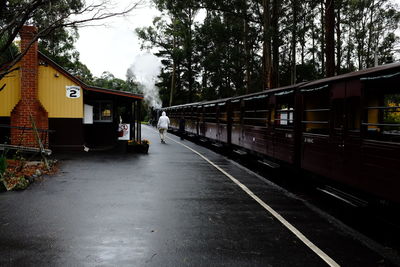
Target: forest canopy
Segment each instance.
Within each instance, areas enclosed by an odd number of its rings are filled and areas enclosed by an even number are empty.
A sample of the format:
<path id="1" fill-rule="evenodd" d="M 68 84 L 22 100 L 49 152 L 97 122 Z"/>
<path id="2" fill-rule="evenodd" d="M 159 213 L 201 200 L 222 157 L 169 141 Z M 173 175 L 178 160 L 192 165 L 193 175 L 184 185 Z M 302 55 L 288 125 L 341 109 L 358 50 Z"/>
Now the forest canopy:
<path id="1" fill-rule="evenodd" d="M 287 1 L 277 0 L 211 0 L 188 1 L 168 0 L 152 0 L 157 8 L 162 12 L 162 16 L 155 18 L 152 26 L 136 29 L 143 48 L 157 48 L 156 55 L 162 58 L 163 69 L 159 79 L 160 94 L 165 106 L 185 103 L 201 100 L 209 100 L 243 94 L 349 72 L 393 62 L 399 54 L 399 33 L 398 28 L 400 16 L 399 8 L 392 0 L 291 0 Z"/>

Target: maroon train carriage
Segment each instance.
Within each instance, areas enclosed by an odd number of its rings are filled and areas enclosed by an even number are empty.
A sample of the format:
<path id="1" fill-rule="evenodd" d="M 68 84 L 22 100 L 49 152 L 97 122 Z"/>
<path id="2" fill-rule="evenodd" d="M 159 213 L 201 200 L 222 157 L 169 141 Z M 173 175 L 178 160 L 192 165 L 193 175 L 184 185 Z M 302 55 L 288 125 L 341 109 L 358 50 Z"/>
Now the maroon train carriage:
<path id="1" fill-rule="evenodd" d="M 196 105 L 187 105 L 185 108 L 184 116 L 185 122 L 185 132 L 190 136 L 196 136 L 198 133 L 198 125 L 197 110 L 195 106 Z"/>
<path id="2" fill-rule="evenodd" d="M 163 111 L 165 111 L 170 120 L 170 123 L 169 128 L 174 131 L 178 131 L 179 127 L 179 123 L 180 119 L 182 116 L 182 110 L 181 106 L 175 106 L 171 107 L 163 109 Z"/>
<path id="3" fill-rule="evenodd" d="M 297 85 L 280 89 L 274 91 L 270 101 L 271 105 L 271 111 L 272 113 L 271 118 L 273 126 L 271 133 L 273 154 L 273 158 L 284 162 L 294 164 L 295 162 L 295 91 Z"/>
<path id="4" fill-rule="evenodd" d="M 310 82 L 227 99 L 185 105 L 185 120 L 190 122 L 185 125 L 186 132 L 197 132 L 199 137 L 238 148 L 279 163 L 287 163 L 325 178 L 337 185 L 354 192 L 365 193 L 378 198 L 400 203 L 400 195 L 398 191 L 400 185 L 400 63 L 395 63 L 356 72 Z M 179 128 L 179 120 L 174 119 L 182 115 L 182 105 L 166 109 L 172 118 L 171 127 Z"/>
<path id="5" fill-rule="evenodd" d="M 232 116 L 231 144 L 236 147 L 254 152 L 262 156 L 266 156 L 277 161 L 293 164 L 295 163 L 295 90 L 299 85 L 295 85 L 277 89 L 265 91 L 248 95 L 232 98 L 230 107 Z"/>
<path id="6" fill-rule="evenodd" d="M 229 144 L 230 140 L 230 130 L 228 127 L 228 116 L 229 99 L 222 99 L 220 100 L 210 101 L 202 103 L 195 103 L 195 110 L 197 111 L 198 125 L 198 134 L 200 138 L 204 138 L 216 144 L 223 145 Z"/>
<path id="7" fill-rule="evenodd" d="M 197 110 L 197 103 L 190 103 L 192 104 L 187 104 L 163 108 L 162 111 L 165 111 L 170 119 L 170 124 L 169 128 L 173 131 L 179 131 L 179 127 L 182 120 L 184 121 L 185 129 L 186 134 L 197 135 L 198 133 L 198 127 L 199 119 L 197 115 L 198 111 Z"/>
<path id="8" fill-rule="evenodd" d="M 269 128 L 269 119 L 270 115 L 269 111 L 268 94 L 267 92 L 263 92 L 234 98 L 231 101 L 231 112 L 232 116 L 231 125 L 231 144 L 239 148 L 243 148 L 264 155 L 268 155 L 267 151 L 268 147 L 267 141 L 269 140 L 267 133 L 267 129 Z"/>
<path id="9" fill-rule="evenodd" d="M 203 106 L 203 116 L 201 121 L 200 122 L 202 125 L 201 129 L 200 136 L 215 141 L 217 140 L 218 127 L 217 126 L 217 107 L 218 107 L 216 102 L 212 102 L 214 103 L 205 103 Z"/>
<path id="10" fill-rule="evenodd" d="M 300 99 L 302 108 L 301 121 L 301 168 L 322 176 L 357 190 L 385 199 L 400 203 L 400 195 L 398 191 L 400 185 L 400 64 L 395 63 L 316 81 L 304 85 L 299 88 Z"/>

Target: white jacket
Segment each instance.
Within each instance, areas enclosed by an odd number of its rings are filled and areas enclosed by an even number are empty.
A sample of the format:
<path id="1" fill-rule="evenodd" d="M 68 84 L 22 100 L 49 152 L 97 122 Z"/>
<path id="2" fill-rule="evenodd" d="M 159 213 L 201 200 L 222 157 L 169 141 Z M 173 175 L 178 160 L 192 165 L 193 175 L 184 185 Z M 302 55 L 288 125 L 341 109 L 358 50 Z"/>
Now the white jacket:
<path id="1" fill-rule="evenodd" d="M 170 123 L 170 121 L 168 117 L 165 112 L 162 112 L 162 116 L 160 117 L 158 121 L 157 128 L 162 129 L 168 129 L 168 127 Z"/>

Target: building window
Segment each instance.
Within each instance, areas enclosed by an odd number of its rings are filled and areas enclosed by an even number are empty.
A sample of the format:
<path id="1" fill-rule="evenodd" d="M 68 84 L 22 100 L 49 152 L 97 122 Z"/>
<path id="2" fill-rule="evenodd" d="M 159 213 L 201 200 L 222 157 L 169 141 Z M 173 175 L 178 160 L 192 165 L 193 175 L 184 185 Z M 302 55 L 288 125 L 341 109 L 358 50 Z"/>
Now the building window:
<path id="1" fill-rule="evenodd" d="M 96 122 L 112 122 L 113 113 L 113 109 L 112 102 L 110 101 L 97 101 L 99 102 L 95 102 L 93 106 L 93 120 Z"/>

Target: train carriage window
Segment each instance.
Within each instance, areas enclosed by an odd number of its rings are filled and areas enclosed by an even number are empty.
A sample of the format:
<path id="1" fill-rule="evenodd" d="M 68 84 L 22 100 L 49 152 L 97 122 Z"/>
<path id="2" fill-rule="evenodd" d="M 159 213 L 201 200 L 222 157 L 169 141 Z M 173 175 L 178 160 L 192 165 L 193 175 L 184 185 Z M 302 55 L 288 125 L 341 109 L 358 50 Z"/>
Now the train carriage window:
<path id="1" fill-rule="evenodd" d="M 218 119 L 219 123 L 227 124 L 228 119 L 227 108 L 225 101 L 224 103 L 219 103 L 218 106 Z"/>
<path id="2" fill-rule="evenodd" d="M 369 90 L 367 93 L 367 106 L 365 111 L 366 113 L 367 122 L 362 123 L 366 130 L 366 134 L 367 138 L 384 141 L 393 142 L 400 142 L 400 93 L 396 92 L 392 89 L 387 89 L 385 90 Z"/>
<path id="3" fill-rule="evenodd" d="M 215 123 L 217 120 L 217 116 L 216 111 L 217 113 L 217 108 L 215 104 L 204 105 L 204 121 L 207 122 L 211 122 Z"/>
<path id="4" fill-rule="evenodd" d="M 232 124 L 241 124 L 241 101 L 240 99 L 238 100 L 234 100 L 231 102 L 232 114 Z"/>
<path id="5" fill-rule="evenodd" d="M 270 116 L 270 112 L 268 108 L 267 95 L 262 95 L 260 96 L 255 96 L 245 99 L 244 100 L 244 115 L 243 120 L 245 125 L 268 127 L 269 125 Z"/>
<path id="6" fill-rule="evenodd" d="M 276 102 L 274 114 L 274 119 L 275 127 L 280 128 L 293 128 L 294 124 L 294 97 L 293 93 L 289 93 L 291 94 L 287 94 L 281 95 L 276 97 Z"/>
<path id="7" fill-rule="evenodd" d="M 345 101 L 347 101 L 346 105 L 347 109 L 346 113 L 347 119 L 347 127 L 348 131 L 353 132 L 360 132 L 361 118 L 361 108 L 360 97 L 356 96 L 357 97 L 350 97 Z"/>
<path id="8" fill-rule="evenodd" d="M 302 124 L 303 132 L 318 134 L 329 135 L 329 116 L 330 112 L 329 103 L 329 91 L 327 86 L 323 88 L 313 89 L 306 89 L 302 90 L 303 96 L 303 106 L 304 110 Z M 340 122 L 338 119 L 338 125 Z"/>
<path id="9" fill-rule="evenodd" d="M 196 119 L 196 109 L 192 106 L 191 108 L 190 106 L 189 115 L 189 119 L 194 120 Z"/>
<path id="10" fill-rule="evenodd" d="M 199 120 L 200 121 L 204 121 L 203 107 L 201 106 L 197 106 L 196 110 L 197 116 L 197 117 Z"/>

